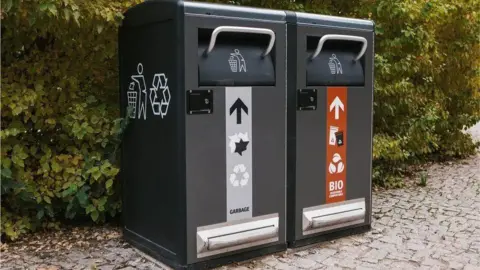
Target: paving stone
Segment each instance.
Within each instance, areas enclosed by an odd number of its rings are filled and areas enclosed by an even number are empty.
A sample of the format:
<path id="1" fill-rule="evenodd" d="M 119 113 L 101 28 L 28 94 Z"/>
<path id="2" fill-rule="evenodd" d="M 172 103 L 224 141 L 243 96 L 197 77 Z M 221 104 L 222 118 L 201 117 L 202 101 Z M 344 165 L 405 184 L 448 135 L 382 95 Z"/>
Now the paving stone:
<path id="1" fill-rule="evenodd" d="M 464 264 L 454 261 L 449 261 L 449 263 L 448 267 L 451 269 L 459 270 L 464 268 Z"/>
<path id="2" fill-rule="evenodd" d="M 230 268 L 228 269 L 237 270 L 249 270 L 251 269 L 245 266 L 237 266 L 235 267 Z"/>
<path id="3" fill-rule="evenodd" d="M 310 253 L 306 250 L 304 250 L 300 251 L 293 254 L 300 257 L 303 257 L 309 254 Z"/>
<path id="4" fill-rule="evenodd" d="M 280 261 L 273 256 L 268 256 L 266 257 L 265 258 L 261 260 L 261 264 L 262 263 L 266 265 L 271 267 L 275 267 L 279 262 Z"/>
<path id="5" fill-rule="evenodd" d="M 381 238 L 380 240 L 376 240 L 372 242 L 369 246 L 369 247 L 381 250 L 384 250 L 390 253 L 396 253 L 398 249 L 398 248 L 396 245 L 388 243 L 381 242 Z"/>
<path id="6" fill-rule="evenodd" d="M 403 239 L 400 236 L 396 235 L 387 235 L 389 236 L 385 236 L 379 239 L 379 241 L 386 243 L 394 244 L 397 245 L 401 245 L 403 243 Z"/>
<path id="7" fill-rule="evenodd" d="M 348 268 L 353 268 L 357 267 L 360 263 L 358 260 L 350 259 L 341 259 L 343 260 L 339 260 L 337 264 L 338 266 Z"/>
<path id="8" fill-rule="evenodd" d="M 310 269 L 314 267 L 314 266 L 318 263 L 313 260 L 304 258 L 299 258 L 295 259 L 293 263 L 296 266 L 303 269 Z"/>
<path id="9" fill-rule="evenodd" d="M 439 260 L 433 259 L 427 257 L 427 258 L 424 259 L 421 264 L 423 265 L 421 266 L 436 267 L 446 267 L 445 263 Z"/>
<path id="10" fill-rule="evenodd" d="M 336 265 L 340 260 L 336 259 L 332 257 L 330 257 L 321 262 L 321 264 L 326 265 L 324 266 L 332 267 Z"/>
<path id="11" fill-rule="evenodd" d="M 406 245 L 407 249 L 415 251 L 420 251 L 425 249 L 426 247 L 425 245 L 416 243 L 407 243 Z"/>
<path id="12" fill-rule="evenodd" d="M 463 269 L 466 270 L 478 270 L 480 266 L 478 265 L 467 264 Z"/>
<path id="13" fill-rule="evenodd" d="M 293 270 L 297 269 L 296 267 L 287 263 L 281 262 L 279 262 L 275 267 L 275 269 L 284 270 Z"/>
<path id="14" fill-rule="evenodd" d="M 362 264 L 356 266 L 356 267 L 353 268 L 356 270 L 367 270 L 382 269 L 377 265 L 379 264 L 373 264 L 365 262 L 360 263 Z"/>
<path id="15" fill-rule="evenodd" d="M 413 251 L 408 250 L 404 249 L 400 249 L 396 252 L 392 253 L 391 252 L 385 257 L 388 259 L 402 261 L 407 261 L 411 259 L 413 255 Z"/>
<path id="16" fill-rule="evenodd" d="M 341 267 L 334 266 L 332 267 L 326 267 L 323 269 L 334 270 L 345 270 Z"/>
<path id="17" fill-rule="evenodd" d="M 379 263 L 377 262 L 385 258 L 388 254 L 388 252 L 384 250 L 374 249 L 372 249 L 366 254 L 363 257 L 359 258 L 363 261 L 373 263 Z"/>
<path id="18" fill-rule="evenodd" d="M 307 255 L 306 257 L 321 263 L 322 262 L 331 256 L 337 253 L 339 251 L 332 249 L 327 248 L 323 248 L 318 250 L 317 251 L 315 254 Z"/>
<path id="19" fill-rule="evenodd" d="M 419 262 L 419 263 L 423 261 L 427 258 L 429 258 L 430 254 L 434 251 L 428 249 L 424 249 L 422 250 L 418 250 L 411 258 L 412 261 Z"/>
<path id="20" fill-rule="evenodd" d="M 104 265 L 97 267 L 97 269 L 102 270 L 111 270 L 115 269 L 115 265 L 107 264 L 108 265 Z M 66 269 L 68 269 L 67 267 Z"/>
<path id="21" fill-rule="evenodd" d="M 416 264 L 411 262 L 401 261 L 395 261 L 389 266 L 389 270 L 395 269 L 417 269 L 420 267 Z"/>

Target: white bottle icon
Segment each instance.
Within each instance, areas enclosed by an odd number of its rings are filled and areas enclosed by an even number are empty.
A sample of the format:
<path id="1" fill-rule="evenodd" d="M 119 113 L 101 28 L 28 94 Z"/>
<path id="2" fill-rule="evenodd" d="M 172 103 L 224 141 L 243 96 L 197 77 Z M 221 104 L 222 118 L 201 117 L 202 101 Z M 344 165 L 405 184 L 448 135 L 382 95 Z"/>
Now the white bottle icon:
<path id="1" fill-rule="evenodd" d="M 330 126 L 329 137 L 329 144 L 334 146 L 335 144 L 336 146 L 336 137 L 335 133 L 338 132 L 339 128 L 335 126 Z"/>

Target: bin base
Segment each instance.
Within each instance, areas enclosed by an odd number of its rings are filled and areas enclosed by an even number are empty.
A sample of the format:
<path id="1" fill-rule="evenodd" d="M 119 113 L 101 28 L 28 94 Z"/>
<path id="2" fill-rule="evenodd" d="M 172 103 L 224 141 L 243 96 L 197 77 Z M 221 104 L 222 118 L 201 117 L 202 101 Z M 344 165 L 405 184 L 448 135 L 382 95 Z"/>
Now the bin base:
<path id="1" fill-rule="evenodd" d="M 367 232 L 371 230 L 371 224 L 366 224 L 368 225 L 364 225 L 357 227 L 349 228 L 329 233 L 316 236 L 298 240 L 288 241 L 288 248 L 295 248 L 313 244 L 315 244 L 336 239 L 344 237 L 363 233 Z"/>
<path id="2" fill-rule="evenodd" d="M 174 269 L 209 269 L 233 263 L 247 261 L 247 260 L 266 255 L 287 250 L 287 245 L 286 243 L 263 247 L 260 246 L 258 249 L 248 251 L 241 253 L 213 259 L 192 264 L 186 265 L 181 265 L 169 251 L 156 244 L 153 243 L 139 235 L 123 227 L 123 235 L 125 240 L 133 246 L 143 252 L 162 263 Z"/>

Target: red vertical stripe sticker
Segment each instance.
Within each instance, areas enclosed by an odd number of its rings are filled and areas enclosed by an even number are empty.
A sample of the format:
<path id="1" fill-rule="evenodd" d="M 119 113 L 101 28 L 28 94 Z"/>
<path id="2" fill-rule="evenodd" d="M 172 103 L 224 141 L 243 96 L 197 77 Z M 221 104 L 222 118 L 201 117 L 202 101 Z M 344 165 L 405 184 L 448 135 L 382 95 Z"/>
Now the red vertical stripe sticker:
<path id="1" fill-rule="evenodd" d="M 346 161 L 347 133 L 347 87 L 327 87 L 327 102 L 326 106 L 327 112 L 326 130 L 327 134 L 326 150 L 326 203 L 331 203 L 344 201 L 346 197 L 346 169 L 347 165 Z"/>

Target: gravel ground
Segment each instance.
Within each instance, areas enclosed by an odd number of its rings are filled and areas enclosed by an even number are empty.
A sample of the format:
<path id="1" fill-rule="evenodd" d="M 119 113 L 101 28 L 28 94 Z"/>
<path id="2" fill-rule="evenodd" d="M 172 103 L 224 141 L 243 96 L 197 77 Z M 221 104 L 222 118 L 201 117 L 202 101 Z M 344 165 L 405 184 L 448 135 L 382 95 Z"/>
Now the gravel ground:
<path id="1" fill-rule="evenodd" d="M 283 253 L 271 255 L 238 264 L 221 267 L 221 269 L 456 269 L 480 269 L 480 151 L 476 156 L 463 160 L 432 165 L 427 169 L 428 177 L 427 186 L 421 187 L 411 183 L 402 189 L 373 192 L 373 229 L 369 232 L 319 244 L 298 250 L 289 250 Z M 153 261 L 121 240 L 121 229 L 114 227 L 81 228 L 77 227 L 49 233 L 37 233 L 10 245 L 2 244 L 0 263 L 2 269 L 166 269 L 163 265 Z M 469 131 L 475 138 L 480 139 L 480 122 Z"/>

